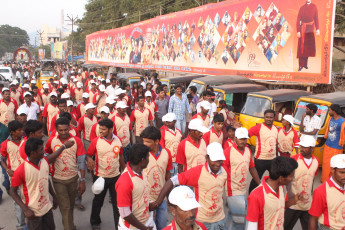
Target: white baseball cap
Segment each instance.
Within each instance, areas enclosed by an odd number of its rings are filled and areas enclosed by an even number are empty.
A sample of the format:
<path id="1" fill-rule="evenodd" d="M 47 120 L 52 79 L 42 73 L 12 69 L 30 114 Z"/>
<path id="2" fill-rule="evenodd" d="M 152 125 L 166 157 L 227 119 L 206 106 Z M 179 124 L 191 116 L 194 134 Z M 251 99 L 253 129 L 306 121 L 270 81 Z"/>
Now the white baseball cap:
<path id="1" fill-rule="evenodd" d="M 92 109 L 97 107 L 92 103 L 88 103 L 85 107 L 85 111 L 87 111 L 88 109 Z"/>
<path id="2" fill-rule="evenodd" d="M 235 132 L 235 137 L 239 139 L 245 138 L 249 138 L 248 131 L 246 128 L 242 127 L 238 128 L 237 128 Z"/>
<path id="3" fill-rule="evenodd" d="M 91 79 L 90 84 L 96 84 L 96 83 L 93 79 L 92 81 Z"/>
<path id="4" fill-rule="evenodd" d="M 189 122 L 188 129 L 200 131 L 200 132 L 205 133 L 209 131 L 210 130 L 206 127 L 205 127 L 203 122 L 199 119 L 194 119 Z"/>
<path id="5" fill-rule="evenodd" d="M 75 79 L 75 76 L 71 76 L 71 79 Z"/>
<path id="6" fill-rule="evenodd" d="M 107 84 L 110 83 L 110 79 L 106 79 L 106 82 Z"/>
<path id="7" fill-rule="evenodd" d="M 333 156 L 331 159 L 330 166 L 331 168 L 335 168 L 344 169 L 345 167 L 345 154 L 340 154 Z"/>
<path id="8" fill-rule="evenodd" d="M 207 110 L 210 110 L 211 107 L 209 102 L 207 101 L 203 101 L 200 103 L 200 107 L 202 107 Z"/>
<path id="9" fill-rule="evenodd" d="M 83 86 L 84 85 L 80 82 L 77 83 L 77 88 L 82 88 Z"/>
<path id="10" fill-rule="evenodd" d="M 315 147 L 316 143 L 316 141 L 314 137 L 310 135 L 303 135 L 300 140 L 299 145 L 305 147 Z"/>
<path id="11" fill-rule="evenodd" d="M 73 101 L 69 100 L 67 100 L 67 106 L 73 106 L 74 105 Z"/>
<path id="12" fill-rule="evenodd" d="M 117 101 L 116 108 L 116 109 L 120 108 L 124 108 L 122 109 L 129 107 L 124 103 L 126 102 L 120 101 L 118 103 Z"/>
<path id="13" fill-rule="evenodd" d="M 27 95 L 31 96 L 33 95 L 29 92 L 25 92 L 24 95 L 25 98 Z"/>
<path id="14" fill-rule="evenodd" d="M 45 89 L 49 89 L 49 85 L 48 84 L 44 84 L 43 87 Z"/>
<path id="15" fill-rule="evenodd" d="M 54 74 L 54 77 L 58 77 L 58 75 Z"/>
<path id="16" fill-rule="evenodd" d="M 100 84 L 99 89 L 101 92 L 105 92 L 106 90 L 104 85 L 101 85 Z"/>
<path id="17" fill-rule="evenodd" d="M 25 107 L 21 106 L 20 106 L 17 111 L 17 115 L 25 114 L 28 115 L 28 111 Z"/>
<path id="18" fill-rule="evenodd" d="M 110 112 L 109 108 L 107 106 L 103 106 L 100 110 L 100 112 L 103 112 L 109 114 Z"/>
<path id="19" fill-rule="evenodd" d="M 146 91 L 145 93 L 145 97 L 152 97 L 152 93 L 150 91 Z"/>
<path id="20" fill-rule="evenodd" d="M 100 76 L 99 75 L 97 79 L 100 81 L 102 80 L 102 77 Z"/>
<path id="21" fill-rule="evenodd" d="M 19 84 L 18 80 L 14 80 L 13 79 L 12 84 L 16 84 L 14 85 Z"/>
<path id="22" fill-rule="evenodd" d="M 80 68 L 78 71 L 78 73 L 81 73 L 82 72 Z"/>
<path id="23" fill-rule="evenodd" d="M 57 97 L 57 93 L 56 92 L 52 92 L 48 95 L 51 97 L 53 96 Z"/>
<path id="24" fill-rule="evenodd" d="M 74 78 L 76 79 L 73 79 L 73 82 L 78 82 L 78 79 Z"/>
<path id="25" fill-rule="evenodd" d="M 36 84 L 37 83 L 36 80 L 31 80 L 31 84 Z"/>
<path id="26" fill-rule="evenodd" d="M 61 99 L 69 99 L 70 97 L 71 96 L 67 93 L 63 93 L 61 96 Z"/>
<path id="27" fill-rule="evenodd" d="M 213 142 L 207 146 L 207 155 L 209 155 L 211 161 L 225 160 L 224 151 L 220 143 L 216 142 Z"/>
<path id="28" fill-rule="evenodd" d="M 201 205 L 196 201 L 194 192 L 187 186 L 182 185 L 174 188 L 170 193 L 168 198 L 170 203 L 177 206 L 182 210 L 184 211 L 188 211 L 193 209 L 201 207 Z"/>
<path id="29" fill-rule="evenodd" d="M 168 113 L 162 117 L 162 121 L 165 122 L 174 122 L 172 121 L 176 120 L 176 115 L 173 113 Z"/>
<path id="30" fill-rule="evenodd" d="M 290 115 L 284 115 L 283 118 L 283 119 L 287 121 L 292 125 L 290 126 L 295 127 L 294 124 L 294 117 Z"/>
<path id="31" fill-rule="evenodd" d="M 61 84 L 68 84 L 68 81 L 65 79 L 63 78 L 60 80 Z"/>
<path id="32" fill-rule="evenodd" d="M 109 104 L 115 104 L 116 101 L 112 98 L 114 97 L 107 97 L 106 99 L 106 103 Z"/>
<path id="33" fill-rule="evenodd" d="M 46 81 L 42 81 L 42 85 L 44 85 L 48 83 Z"/>
<path id="34" fill-rule="evenodd" d="M 56 84 L 59 84 L 59 81 L 55 81 L 52 83 Z"/>
<path id="35" fill-rule="evenodd" d="M 4 91 L 10 91 L 9 88 L 4 87 L 2 90 L 2 94 Z"/>
<path id="36" fill-rule="evenodd" d="M 126 90 L 121 90 L 123 89 L 119 88 L 115 90 L 115 95 L 117 96 L 123 93 L 126 93 Z M 146 96 L 146 95 L 145 94 L 145 96 Z"/>
<path id="37" fill-rule="evenodd" d="M 85 93 L 82 94 L 82 97 L 85 98 L 89 98 L 89 94 L 85 92 Z"/>
<path id="38" fill-rule="evenodd" d="M 24 83 L 23 88 L 30 88 L 29 84 L 25 84 Z"/>

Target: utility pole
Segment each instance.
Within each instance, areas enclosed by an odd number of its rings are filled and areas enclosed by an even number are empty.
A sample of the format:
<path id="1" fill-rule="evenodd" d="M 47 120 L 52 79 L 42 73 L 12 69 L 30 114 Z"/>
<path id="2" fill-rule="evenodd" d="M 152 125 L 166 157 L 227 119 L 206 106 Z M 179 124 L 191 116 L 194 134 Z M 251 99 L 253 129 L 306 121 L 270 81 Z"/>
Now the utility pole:
<path id="1" fill-rule="evenodd" d="M 141 18 L 140 9 L 139 11 L 139 23 L 140 21 L 140 16 Z"/>
<path id="2" fill-rule="evenodd" d="M 43 41 L 42 34 L 45 32 L 43 31 L 39 32 L 38 30 L 37 32 L 39 36 L 40 42 L 40 46 L 44 45 L 43 44 L 43 42 L 42 39 Z M 36 41 L 36 40 L 35 39 L 35 41 Z"/>
<path id="3" fill-rule="evenodd" d="M 74 15 L 69 16 L 67 13 L 67 18 L 69 19 L 65 21 L 67 21 L 71 23 L 72 24 L 67 24 L 72 26 L 71 39 L 71 61 L 73 64 L 73 31 L 74 33 L 73 28 L 75 23 L 78 18 L 78 16 L 74 17 L 72 16 Z"/>
<path id="4" fill-rule="evenodd" d="M 34 45 L 36 49 L 37 46 L 37 37 L 35 35 L 35 42 Z"/>

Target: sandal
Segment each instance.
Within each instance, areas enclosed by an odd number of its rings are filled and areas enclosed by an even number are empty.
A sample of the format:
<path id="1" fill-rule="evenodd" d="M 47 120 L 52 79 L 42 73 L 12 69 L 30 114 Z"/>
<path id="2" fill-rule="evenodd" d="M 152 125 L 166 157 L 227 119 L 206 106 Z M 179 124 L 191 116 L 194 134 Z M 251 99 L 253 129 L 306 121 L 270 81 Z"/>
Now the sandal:
<path id="1" fill-rule="evenodd" d="M 78 204 L 80 205 L 77 205 L 77 207 L 80 211 L 84 211 L 85 209 L 85 208 L 82 204 Z"/>

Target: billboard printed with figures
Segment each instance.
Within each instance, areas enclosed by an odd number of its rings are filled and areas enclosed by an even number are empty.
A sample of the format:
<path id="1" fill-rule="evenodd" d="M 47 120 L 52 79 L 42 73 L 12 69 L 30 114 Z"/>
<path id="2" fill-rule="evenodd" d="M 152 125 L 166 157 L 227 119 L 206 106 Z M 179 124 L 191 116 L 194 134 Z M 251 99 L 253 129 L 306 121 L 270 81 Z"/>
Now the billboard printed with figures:
<path id="1" fill-rule="evenodd" d="M 151 69 L 219 75 L 229 74 L 246 76 L 251 79 L 314 83 L 330 83 L 335 9 L 335 0 L 291 0 L 287 1 L 275 0 L 230 0 L 215 4 L 209 4 L 188 10 L 165 15 L 120 28 L 92 33 L 86 37 L 87 62 L 121 67 Z"/>

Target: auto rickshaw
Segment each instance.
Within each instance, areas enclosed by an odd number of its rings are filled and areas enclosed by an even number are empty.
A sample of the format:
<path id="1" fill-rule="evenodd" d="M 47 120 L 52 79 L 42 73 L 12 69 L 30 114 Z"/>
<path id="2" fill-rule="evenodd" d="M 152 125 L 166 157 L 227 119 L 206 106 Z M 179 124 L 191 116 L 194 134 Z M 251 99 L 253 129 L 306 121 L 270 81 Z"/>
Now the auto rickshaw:
<path id="1" fill-rule="evenodd" d="M 108 71 L 108 67 L 96 64 L 84 64 L 83 63 L 82 68 L 87 70 L 90 74 L 95 71 L 97 74 L 96 78 L 97 77 L 99 76 L 103 79 L 105 79 L 106 74 Z"/>
<path id="2" fill-rule="evenodd" d="M 130 87 L 132 90 L 134 82 L 138 82 L 139 86 L 140 84 L 140 78 L 143 76 L 137 73 L 119 73 L 118 72 L 117 77 L 120 83 L 120 86 L 124 87 L 126 83 L 127 84 L 130 84 Z"/>
<path id="3" fill-rule="evenodd" d="M 180 76 L 168 78 L 163 78 L 158 80 L 163 84 L 168 86 L 168 95 L 171 96 L 174 94 L 174 88 L 177 84 L 182 85 L 184 91 L 184 89 L 186 89 L 192 80 L 198 78 L 202 77 L 204 75 L 187 75 L 183 76 Z"/>
<path id="4" fill-rule="evenodd" d="M 55 66 L 56 64 L 54 60 L 44 59 L 45 60 L 41 60 L 40 66 L 41 67 L 36 69 L 34 75 L 36 79 L 37 83 L 37 87 L 40 89 L 43 87 L 42 82 L 45 81 L 48 83 L 50 81 L 48 80 L 55 77 L 53 76 L 57 74 L 57 72 L 55 70 Z"/>
<path id="5" fill-rule="evenodd" d="M 187 89 L 186 88 L 186 93 L 188 93 L 189 89 L 189 87 L 194 86 L 198 89 L 196 93 L 198 97 L 205 91 L 207 86 L 209 85 L 213 87 L 214 86 L 216 86 L 226 84 L 248 84 L 253 83 L 251 80 L 245 77 L 234 75 L 220 75 L 216 76 L 207 76 L 199 78 L 192 80 Z"/>
<path id="6" fill-rule="evenodd" d="M 223 100 L 226 101 L 226 104 L 233 107 L 233 112 L 237 115 L 237 119 L 245 103 L 247 98 L 247 94 L 251 92 L 257 92 L 265 90 L 267 90 L 267 88 L 261 85 L 253 84 L 224 84 L 226 85 L 214 86 L 210 85 L 214 88 L 214 92 L 216 96 L 217 106 L 218 106 L 219 101 Z M 218 108 L 219 112 L 220 108 Z"/>
<path id="7" fill-rule="evenodd" d="M 295 121 L 294 120 L 295 125 L 295 129 L 299 131 L 299 127 L 301 123 L 302 116 L 305 112 L 306 108 L 306 105 L 310 103 L 315 104 L 318 108 L 317 114 L 321 119 L 322 125 L 317 136 L 317 142 L 313 152 L 314 156 L 318 158 L 321 166 L 322 164 L 324 147 L 326 140 L 324 137 L 329 119 L 331 118 L 328 113 L 329 107 L 333 104 L 339 104 L 342 109 L 342 116 L 344 116 L 345 108 L 345 92 L 333 92 L 335 93 L 330 93 L 311 95 L 312 96 L 301 97 L 297 102 L 294 115 Z"/>
<path id="8" fill-rule="evenodd" d="M 294 109 L 297 101 L 300 97 L 304 96 L 308 96 L 311 94 L 309 92 L 301 90 L 289 89 L 278 89 L 276 90 L 267 90 L 248 94 L 246 102 L 240 114 L 239 119 L 241 125 L 249 130 L 252 127 L 263 122 L 264 122 L 264 114 L 265 110 L 270 109 L 275 110 L 275 118 L 273 124 L 277 127 L 282 127 L 282 119 L 285 114 L 293 115 Z M 257 145 L 256 144 L 256 137 L 250 138 L 248 143 L 253 146 Z"/>

